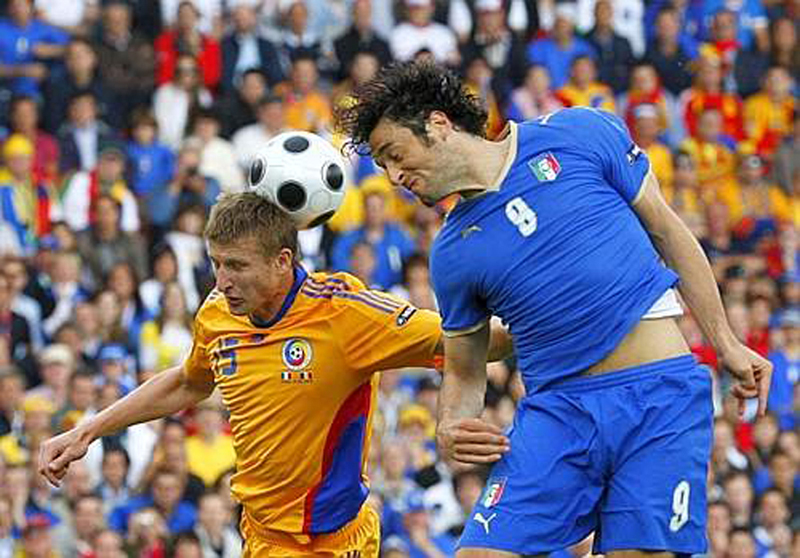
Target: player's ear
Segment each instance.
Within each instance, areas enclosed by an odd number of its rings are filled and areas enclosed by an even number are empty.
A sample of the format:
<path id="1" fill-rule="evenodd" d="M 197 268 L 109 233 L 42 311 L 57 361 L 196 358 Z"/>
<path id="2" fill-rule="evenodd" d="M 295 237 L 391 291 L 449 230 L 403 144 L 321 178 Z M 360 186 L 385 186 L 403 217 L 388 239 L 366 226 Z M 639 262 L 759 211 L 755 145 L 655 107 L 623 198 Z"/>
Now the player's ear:
<path id="1" fill-rule="evenodd" d="M 294 266 L 294 255 L 292 251 L 288 248 L 282 248 L 277 255 L 275 259 L 275 263 L 280 271 L 291 271 Z"/>
<path id="2" fill-rule="evenodd" d="M 429 115 L 426 122 L 426 131 L 428 135 L 440 140 L 444 139 L 447 135 L 453 131 L 453 127 L 452 123 L 445 113 L 434 109 Z"/>

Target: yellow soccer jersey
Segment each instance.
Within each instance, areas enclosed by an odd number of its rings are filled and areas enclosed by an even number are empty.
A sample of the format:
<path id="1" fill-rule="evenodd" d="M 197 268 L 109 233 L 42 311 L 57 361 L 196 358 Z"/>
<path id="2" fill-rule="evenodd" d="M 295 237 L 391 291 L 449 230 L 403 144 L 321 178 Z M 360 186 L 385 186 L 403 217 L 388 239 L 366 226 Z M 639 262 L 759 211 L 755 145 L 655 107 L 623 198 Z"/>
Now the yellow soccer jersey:
<path id="1" fill-rule="evenodd" d="M 222 293 L 212 291 L 196 316 L 193 349 L 185 364 L 185 374 L 208 382 L 212 377 L 228 406 L 236 457 L 236 472 L 232 479 L 232 492 L 245 508 L 247 516 L 266 529 L 309 534 L 336 531 L 356 516 L 369 491 L 366 470 L 372 414 L 377 398 L 377 370 L 408 366 L 430 366 L 440 337 L 440 319 L 436 313 L 418 309 L 387 294 L 368 290 L 351 274 L 308 273 L 298 267 L 294 285 L 279 314 L 269 323 L 255 325 L 247 316 L 232 316 Z"/>

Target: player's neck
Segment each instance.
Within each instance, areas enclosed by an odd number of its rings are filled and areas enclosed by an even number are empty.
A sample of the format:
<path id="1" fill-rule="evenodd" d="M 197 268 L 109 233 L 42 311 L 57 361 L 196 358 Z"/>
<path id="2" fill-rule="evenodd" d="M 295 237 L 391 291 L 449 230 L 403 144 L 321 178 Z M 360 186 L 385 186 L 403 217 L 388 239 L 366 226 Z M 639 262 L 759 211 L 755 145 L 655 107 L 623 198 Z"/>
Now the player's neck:
<path id="1" fill-rule="evenodd" d="M 510 133 L 502 139 L 497 141 L 492 141 L 472 136 L 464 139 L 463 154 L 464 160 L 468 161 L 464 181 L 458 189 L 464 197 L 469 197 L 497 189 L 507 173 L 509 158 L 513 156 L 515 135 Z"/>
<path id="2" fill-rule="evenodd" d="M 276 318 L 283 308 L 294 284 L 294 274 L 292 273 L 281 282 L 280 286 L 276 289 L 275 294 L 263 305 L 250 314 L 250 318 L 253 323 L 257 325 L 262 324 L 269 324 Z"/>

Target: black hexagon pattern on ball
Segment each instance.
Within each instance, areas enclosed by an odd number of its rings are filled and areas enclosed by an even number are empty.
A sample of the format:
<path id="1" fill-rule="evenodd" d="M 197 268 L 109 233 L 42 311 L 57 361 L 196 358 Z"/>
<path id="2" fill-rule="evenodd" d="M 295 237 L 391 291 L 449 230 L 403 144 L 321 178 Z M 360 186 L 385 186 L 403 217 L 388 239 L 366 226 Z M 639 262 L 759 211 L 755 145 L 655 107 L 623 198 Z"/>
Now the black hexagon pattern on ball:
<path id="1" fill-rule="evenodd" d="M 310 144 L 308 139 L 302 136 L 292 136 L 284 141 L 284 146 L 285 150 L 291 153 L 300 153 L 304 151 L 308 148 Z"/>
<path id="2" fill-rule="evenodd" d="M 336 164 L 330 164 L 325 170 L 324 177 L 326 183 L 330 189 L 337 191 L 341 189 L 344 183 L 344 174 L 340 166 Z"/>
<path id="3" fill-rule="evenodd" d="M 280 185 L 277 190 L 277 197 L 279 204 L 289 211 L 296 211 L 300 209 L 305 205 L 307 197 L 305 189 L 299 183 L 292 181 L 287 181 Z"/>
<path id="4" fill-rule="evenodd" d="M 257 186 L 263 178 L 265 174 L 266 169 L 266 165 L 263 159 L 259 157 L 254 160 L 251 164 L 249 174 L 249 182 L 251 186 Z"/>
<path id="5" fill-rule="evenodd" d="M 313 228 L 326 222 L 335 214 L 335 210 L 331 210 L 320 215 L 312 221 L 309 224 L 307 228 Z"/>

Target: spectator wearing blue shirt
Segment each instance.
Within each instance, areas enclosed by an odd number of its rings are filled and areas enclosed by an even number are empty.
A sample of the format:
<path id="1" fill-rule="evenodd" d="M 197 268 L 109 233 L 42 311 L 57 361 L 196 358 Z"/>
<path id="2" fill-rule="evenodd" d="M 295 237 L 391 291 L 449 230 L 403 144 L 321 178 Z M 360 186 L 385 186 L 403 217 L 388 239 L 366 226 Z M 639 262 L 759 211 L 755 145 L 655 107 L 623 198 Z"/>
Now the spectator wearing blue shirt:
<path id="1" fill-rule="evenodd" d="M 794 309 L 782 312 L 779 322 L 784 341 L 782 347 L 770 353 L 769 358 L 774 367 L 768 403 L 768 409 L 777 416 L 781 430 L 791 429 L 793 425 L 793 414 L 794 392 L 800 378 L 800 310 Z"/>
<path id="2" fill-rule="evenodd" d="M 47 62 L 60 59 L 64 53 L 64 46 L 68 40 L 68 34 L 34 17 L 33 0 L 11 0 L 8 5 L 8 17 L 0 19 L 0 84 L 3 89 L 9 90 L 13 93 L 38 96 L 40 84 L 48 74 Z"/>
<path id="3" fill-rule="evenodd" d="M 114 509 L 108 517 L 108 526 L 115 530 L 124 533 L 128 530 L 128 522 L 135 513 L 145 508 L 153 508 L 161 514 L 171 535 L 192 529 L 197 519 L 197 512 L 195 506 L 188 501 L 182 499 L 182 489 L 180 477 L 173 471 L 162 469 L 155 473 L 149 493 L 133 497 L 124 504 Z"/>
<path id="4" fill-rule="evenodd" d="M 364 225 L 344 234 L 334 242 L 331 258 L 331 268 L 339 270 L 350 270 L 352 253 L 357 244 L 366 243 L 373 247 L 375 261 L 371 276 L 371 284 L 386 290 L 402 281 L 403 262 L 415 251 L 414 241 L 400 225 L 388 221 L 386 214 L 386 200 L 383 192 L 371 191 L 364 195 Z"/>
<path id="5" fill-rule="evenodd" d="M 407 495 L 402 513 L 402 519 L 404 531 L 400 537 L 406 544 L 410 558 L 426 558 L 440 554 L 447 556 L 454 556 L 456 548 L 456 539 L 447 533 L 436 535 L 432 533 L 430 525 L 429 510 L 424 501 L 424 492 L 420 490 L 414 490 Z"/>
<path id="6" fill-rule="evenodd" d="M 221 190 L 218 182 L 212 178 L 203 174 L 199 171 L 200 159 L 200 150 L 191 143 L 187 143 L 181 149 L 178 155 L 173 176 L 169 181 L 155 187 L 149 194 L 147 201 L 147 207 L 150 218 L 151 224 L 164 231 L 169 227 L 181 207 L 192 205 L 202 205 L 207 211 L 214 204 Z"/>
<path id="7" fill-rule="evenodd" d="M 703 15 L 701 33 L 701 39 L 709 39 L 711 35 L 711 26 L 715 15 L 722 10 L 728 10 L 734 13 L 738 19 L 738 29 L 737 40 L 742 50 L 749 50 L 754 47 L 763 52 L 767 52 L 769 48 L 769 35 L 767 14 L 761 0 L 708 0 L 703 3 Z"/>
<path id="8" fill-rule="evenodd" d="M 568 80 L 571 66 L 574 59 L 580 56 L 588 56 L 595 60 L 596 53 L 593 47 L 586 41 L 575 34 L 575 8 L 573 4 L 559 4 L 556 8 L 556 15 L 551 37 L 535 40 L 528 48 L 528 59 L 530 64 L 538 64 L 546 67 L 550 75 L 553 89 L 557 89 L 565 85 Z"/>
<path id="9" fill-rule="evenodd" d="M 175 164 L 175 158 L 171 150 L 163 144 L 157 141 L 157 122 L 151 112 L 147 109 L 136 109 L 132 115 L 132 139 L 127 146 L 127 151 L 131 174 L 131 187 L 134 194 L 138 197 L 143 197 L 168 183 L 173 176 Z"/>

